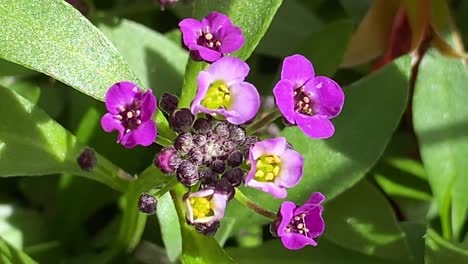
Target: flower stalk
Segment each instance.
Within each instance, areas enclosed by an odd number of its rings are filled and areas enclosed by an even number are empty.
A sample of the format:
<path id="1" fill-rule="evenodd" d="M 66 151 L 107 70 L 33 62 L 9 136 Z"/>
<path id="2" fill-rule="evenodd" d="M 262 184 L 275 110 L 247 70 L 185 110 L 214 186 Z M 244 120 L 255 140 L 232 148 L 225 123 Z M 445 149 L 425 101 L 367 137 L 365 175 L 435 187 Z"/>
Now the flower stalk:
<path id="1" fill-rule="evenodd" d="M 240 190 L 236 188 L 235 195 L 235 199 L 244 205 L 258 214 L 273 221 L 276 220 L 277 216 L 276 213 L 270 211 L 262 207 L 251 200 L 246 196 Z"/>
<path id="2" fill-rule="evenodd" d="M 247 135 L 251 135 L 254 134 L 268 125 L 274 121 L 278 118 L 282 116 L 281 112 L 275 109 L 276 110 L 274 110 L 263 117 L 256 121 L 246 128 L 246 131 Z"/>

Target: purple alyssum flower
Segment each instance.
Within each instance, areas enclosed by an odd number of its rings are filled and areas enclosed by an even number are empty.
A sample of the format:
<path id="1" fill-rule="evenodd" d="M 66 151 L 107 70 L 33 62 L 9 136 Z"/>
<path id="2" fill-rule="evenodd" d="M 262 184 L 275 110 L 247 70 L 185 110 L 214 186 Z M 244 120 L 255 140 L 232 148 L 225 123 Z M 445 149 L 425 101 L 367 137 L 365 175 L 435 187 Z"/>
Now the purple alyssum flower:
<path id="1" fill-rule="evenodd" d="M 118 137 L 117 142 L 128 148 L 132 148 L 137 145 L 148 146 L 152 144 L 156 138 L 157 132 L 156 125 L 152 118 L 156 108 L 156 98 L 152 93 L 151 89 L 145 92 L 135 84 L 131 82 L 123 81 L 112 85 L 107 92 L 105 98 L 105 102 L 108 112 L 101 118 L 101 125 L 104 131 L 109 132 L 118 131 Z"/>
<path id="2" fill-rule="evenodd" d="M 240 28 L 232 24 L 231 20 L 226 15 L 216 12 L 212 12 L 200 21 L 190 18 L 184 19 L 178 24 L 182 33 L 183 41 L 191 53 L 193 58 L 197 60 L 204 60 L 209 62 L 213 62 L 219 59 L 225 54 L 233 52 L 241 48 L 245 40 Z"/>
<path id="3" fill-rule="evenodd" d="M 244 81 L 250 70 L 248 65 L 243 61 L 234 57 L 223 57 L 209 66 L 207 70 L 200 72 L 197 79 L 198 85 L 197 93 L 191 105 L 191 110 L 194 115 L 203 112 L 215 116 L 225 117 L 228 122 L 236 125 L 245 123 L 254 117 L 258 111 L 260 106 L 260 97 L 254 85 Z"/>
<path id="4" fill-rule="evenodd" d="M 333 80 L 324 76 L 315 76 L 314 68 L 309 60 L 303 56 L 297 54 L 285 58 L 282 65 L 281 79 L 276 85 L 273 90 L 274 96 L 279 109 L 287 121 L 292 124 L 296 124 L 304 133 L 310 137 L 319 139 L 331 137 L 334 133 L 335 129 L 330 119 L 335 117 L 341 112 L 344 102 L 344 94 L 340 86 Z"/>
<path id="5" fill-rule="evenodd" d="M 267 192 L 277 198 L 284 198 L 288 195 L 286 189 L 294 186 L 299 182 L 303 174 L 303 158 L 301 154 L 289 148 L 286 139 L 282 137 L 278 137 L 256 142 L 250 149 L 249 156 L 249 162 L 251 166 L 250 170 L 247 175 L 245 181 L 245 185 L 251 187 Z"/>
<path id="6" fill-rule="evenodd" d="M 304 205 L 300 206 L 290 201 L 283 202 L 278 213 L 278 219 L 271 225 L 271 230 L 274 235 L 281 237 L 282 242 L 285 247 L 291 250 L 297 250 L 309 245 L 316 246 L 317 242 L 315 239 L 323 234 L 325 228 L 325 224 L 322 215 L 323 208 L 321 205 L 325 198 L 320 192 L 315 192 Z"/>

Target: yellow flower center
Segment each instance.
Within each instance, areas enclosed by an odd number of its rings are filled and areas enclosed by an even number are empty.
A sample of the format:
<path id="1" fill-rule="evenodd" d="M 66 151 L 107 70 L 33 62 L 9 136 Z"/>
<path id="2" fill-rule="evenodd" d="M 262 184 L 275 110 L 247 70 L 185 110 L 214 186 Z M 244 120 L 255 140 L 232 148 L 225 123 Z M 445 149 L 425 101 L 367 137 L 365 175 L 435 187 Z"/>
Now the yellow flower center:
<path id="1" fill-rule="evenodd" d="M 211 207 L 211 203 L 209 199 L 205 197 L 192 197 L 188 199 L 192 208 L 193 214 L 196 219 L 202 218 L 208 216 L 213 216 L 214 212 Z"/>
<path id="2" fill-rule="evenodd" d="M 263 155 L 258 159 L 256 161 L 256 167 L 255 180 L 262 182 L 273 182 L 279 174 L 281 170 L 281 162 L 280 158 L 276 155 Z"/>
<path id="3" fill-rule="evenodd" d="M 229 88 L 228 87 L 224 81 L 219 80 L 214 82 L 213 82 L 208 89 L 208 90 L 205 97 L 202 101 L 201 104 L 207 108 L 210 109 L 228 108 L 231 105 L 232 101 Z"/>

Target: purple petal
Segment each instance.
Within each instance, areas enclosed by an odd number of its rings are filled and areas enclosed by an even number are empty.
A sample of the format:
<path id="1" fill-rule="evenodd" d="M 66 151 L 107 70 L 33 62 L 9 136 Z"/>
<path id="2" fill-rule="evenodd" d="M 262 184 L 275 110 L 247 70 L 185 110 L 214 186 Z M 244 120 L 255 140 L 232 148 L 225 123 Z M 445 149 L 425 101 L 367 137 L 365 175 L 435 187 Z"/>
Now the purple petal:
<path id="1" fill-rule="evenodd" d="M 279 236 L 283 236 L 285 234 L 285 230 L 291 221 L 293 217 L 294 209 L 295 211 L 296 206 L 293 202 L 289 201 L 284 201 L 281 205 L 280 209 L 281 221 L 278 227 L 277 233 Z"/>
<path id="2" fill-rule="evenodd" d="M 219 49 L 220 52 L 225 53 L 230 53 L 236 51 L 241 48 L 245 41 L 245 39 L 241 30 L 241 29 L 235 26 L 231 26 L 229 27 L 225 27 L 220 29 L 218 33 L 218 37 L 222 43 Z"/>
<path id="3" fill-rule="evenodd" d="M 311 196 L 307 201 L 306 204 L 320 205 L 325 199 L 325 197 L 322 193 L 318 192 L 314 192 Z"/>
<path id="4" fill-rule="evenodd" d="M 248 182 L 246 178 L 245 185 L 265 192 L 269 193 L 276 198 L 281 199 L 282 199 L 286 198 L 287 194 L 287 193 L 286 189 L 277 185 L 273 182 L 261 182 L 254 180 L 256 179 L 251 179 Z"/>
<path id="5" fill-rule="evenodd" d="M 299 182 L 303 175 L 303 156 L 296 151 L 287 149 L 281 156 L 281 170 L 278 176 L 279 181 L 280 185 L 285 187 L 290 188 L 294 186 Z"/>
<path id="6" fill-rule="evenodd" d="M 244 180 L 245 184 L 246 184 L 253 179 L 257 169 L 255 159 L 253 158 L 252 151 L 253 147 L 254 146 L 250 147 L 249 153 L 248 162 L 250 165 L 251 166 L 249 171 L 246 176 L 245 181 Z"/>
<path id="7" fill-rule="evenodd" d="M 213 63 L 207 70 L 212 76 L 212 80 L 221 80 L 225 82 L 229 86 L 235 83 L 240 83 L 245 79 L 249 72 L 249 65 L 240 59 L 233 57 L 228 56 L 220 59 Z"/>
<path id="8" fill-rule="evenodd" d="M 108 111 L 113 114 L 117 114 L 120 112 L 119 108 L 124 107 L 132 103 L 136 95 L 142 91 L 136 84 L 126 81 L 116 83 L 110 87 L 105 96 L 105 104 Z"/>
<path id="9" fill-rule="evenodd" d="M 118 131 L 118 133 L 119 133 L 117 142 L 121 142 L 120 141 L 123 136 L 125 128 L 123 126 L 119 120 L 115 119 L 113 115 L 111 113 L 107 113 L 102 117 L 101 121 L 101 125 L 104 131 L 107 132 Z"/>
<path id="10" fill-rule="evenodd" d="M 157 103 L 156 98 L 153 94 L 151 89 L 148 89 L 144 94 L 141 103 L 141 108 L 140 106 L 141 112 L 141 121 L 144 122 L 150 120 L 155 112 Z"/>
<path id="11" fill-rule="evenodd" d="M 286 80 L 280 80 L 273 89 L 273 95 L 274 93 L 276 103 L 280 111 L 289 123 L 295 124 L 294 115 L 295 115 L 294 108 L 294 89 L 293 85 L 290 81 Z"/>
<path id="12" fill-rule="evenodd" d="M 204 28 L 208 27 L 211 29 L 211 33 L 215 33 L 221 29 L 221 28 L 226 27 L 232 26 L 232 22 L 230 21 L 229 17 L 221 13 L 214 11 L 213 11 L 204 18 L 201 23 Z"/>
<path id="13" fill-rule="evenodd" d="M 178 24 L 182 33 L 182 37 L 184 43 L 189 49 L 191 45 L 196 44 L 199 37 L 200 31 L 202 30 L 202 26 L 201 22 L 195 19 L 189 18 L 185 18 L 187 19 L 184 19 Z"/>
<path id="14" fill-rule="evenodd" d="M 132 148 L 137 145 L 148 146 L 152 144 L 155 141 L 157 134 L 156 124 L 152 120 L 148 120 L 137 127 L 135 130 L 131 131 L 123 136 L 120 142 L 124 147 L 128 148 Z"/>
<path id="15" fill-rule="evenodd" d="M 260 97 L 256 88 L 252 84 L 245 82 L 236 83 L 231 86 L 230 87 L 232 102 L 231 106 L 227 109 L 229 113 L 233 113 L 232 116 L 228 116 L 226 119 L 231 123 L 237 125 L 242 124 L 252 119 L 257 113 L 260 107 Z"/>
<path id="16" fill-rule="evenodd" d="M 314 240 L 303 235 L 298 234 L 294 233 L 285 233 L 282 237 L 281 235 L 281 240 L 283 244 L 287 249 L 292 250 L 297 250 L 302 248 L 308 245 L 316 246 L 317 244 Z"/>
<path id="17" fill-rule="evenodd" d="M 280 156 L 285 152 L 286 148 L 287 140 L 283 137 L 279 137 L 275 138 L 271 138 L 255 143 L 255 145 L 251 148 L 250 152 L 252 155 L 253 160 L 257 160 L 260 156 L 267 154 L 272 155 L 276 155 Z"/>
<path id="18" fill-rule="evenodd" d="M 281 75 L 281 79 L 285 79 L 289 80 L 293 84 L 294 88 L 300 87 L 306 83 L 309 80 L 315 77 L 314 69 L 310 61 L 302 55 L 297 54 L 285 58 L 283 62 L 282 70 Z"/>
<path id="19" fill-rule="evenodd" d="M 224 217 L 224 215 L 227 203 L 228 198 L 227 195 L 223 195 L 221 194 L 215 193 L 212 198 L 211 203 L 212 208 L 214 212 L 214 215 L 215 219 L 220 220 Z"/>
<path id="20" fill-rule="evenodd" d="M 329 119 L 334 117 L 338 115 L 341 111 L 344 103 L 344 95 L 343 91 L 339 85 L 333 80 L 327 77 L 323 76 L 319 76 L 305 83 L 305 91 L 312 93 L 314 103 L 313 108 L 314 113 L 325 116 Z"/>
<path id="21" fill-rule="evenodd" d="M 330 120 L 326 118 L 319 115 L 308 116 L 301 114 L 296 114 L 295 119 L 298 126 L 306 135 L 312 138 L 321 139 L 328 138 L 333 135 L 335 130 L 333 125 Z"/>
<path id="22" fill-rule="evenodd" d="M 201 71 L 198 75 L 197 80 L 198 86 L 197 93 L 191 105 L 191 113 L 195 115 L 202 111 L 202 109 L 207 109 L 201 105 L 201 102 L 206 96 L 207 91 L 210 85 L 214 80 L 212 78 L 211 74 L 205 71 Z"/>
<path id="23" fill-rule="evenodd" d="M 188 47 L 194 54 L 195 52 L 195 57 L 198 58 L 198 57 L 208 62 L 212 62 L 216 61 L 222 57 L 222 53 L 219 52 L 203 46 L 201 46 L 197 44 L 193 44 L 188 46 Z"/>
<path id="24" fill-rule="evenodd" d="M 323 208 L 320 206 L 315 206 L 309 210 L 306 214 L 306 225 L 309 231 L 308 233 L 308 237 L 313 238 L 314 238 L 318 237 L 322 235 L 325 229 L 325 225 L 324 221 L 322 217 L 322 212 Z"/>

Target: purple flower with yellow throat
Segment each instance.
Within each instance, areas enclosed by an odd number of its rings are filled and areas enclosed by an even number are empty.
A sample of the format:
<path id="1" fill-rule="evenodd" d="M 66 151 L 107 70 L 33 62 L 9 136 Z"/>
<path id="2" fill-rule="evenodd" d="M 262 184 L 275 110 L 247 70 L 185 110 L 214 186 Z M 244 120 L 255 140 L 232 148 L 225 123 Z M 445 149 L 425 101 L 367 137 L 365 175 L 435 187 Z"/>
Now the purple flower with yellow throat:
<path id="1" fill-rule="evenodd" d="M 145 92 L 135 84 L 131 82 L 123 81 L 125 82 L 119 82 L 111 86 L 107 92 L 105 98 L 105 104 L 108 111 L 101 119 L 101 125 L 104 131 L 109 132 L 118 131 L 117 143 L 121 144 L 127 148 L 132 148 L 137 145 L 148 146 L 152 144 L 156 138 L 157 132 L 156 123 L 151 119 L 156 109 L 156 99 L 150 88 Z"/>
<path id="2" fill-rule="evenodd" d="M 240 28 L 232 24 L 231 20 L 226 15 L 216 12 L 212 12 L 200 21 L 191 18 L 187 18 L 181 21 L 179 25 L 181 31 L 184 44 L 190 51 L 193 58 L 197 60 L 203 60 L 209 62 L 214 62 L 226 54 L 236 51 L 241 48 L 245 40 Z"/>
<path id="3" fill-rule="evenodd" d="M 330 119 L 336 117 L 341 112 L 344 102 L 344 94 L 340 86 L 333 80 L 324 76 L 315 76 L 314 68 L 309 60 L 301 55 L 292 55 L 284 59 L 281 74 L 281 79 L 276 85 L 273 90 L 274 96 L 279 109 L 285 118 L 289 123 L 297 125 L 307 136 L 319 139 L 331 137 L 334 133 L 335 129 Z"/>
<path id="4" fill-rule="evenodd" d="M 223 57 L 212 64 L 204 71 L 200 72 L 197 79 L 198 85 L 197 93 L 191 105 L 191 112 L 195 115 L 201 112 L 209 114 L 218 117 L 222 117 L 232 124 L 242 124 L 252 119 L 258 111 L 260 106 L 260 97 L 254 85 L 244 81 L 250 70 L 248 65 L 240 59 L 233 57 Z"/>
<path id="5" fill-rule="evenodd" d="M 294 186 L 299 182 L 303 175 L 303 158 L 301 154 L 291 149 L 288 144 L 285 138 L 279 137 L 256 142 L 250 149 L 249 156 L 249 162 L 251 166 L 250 170 L 247 175 L 245 181 L 245 185 L 251 187 L 267 192 L 277 198 L 284 199 L 287 195 L 286 188 L 290 188 Z"/>

